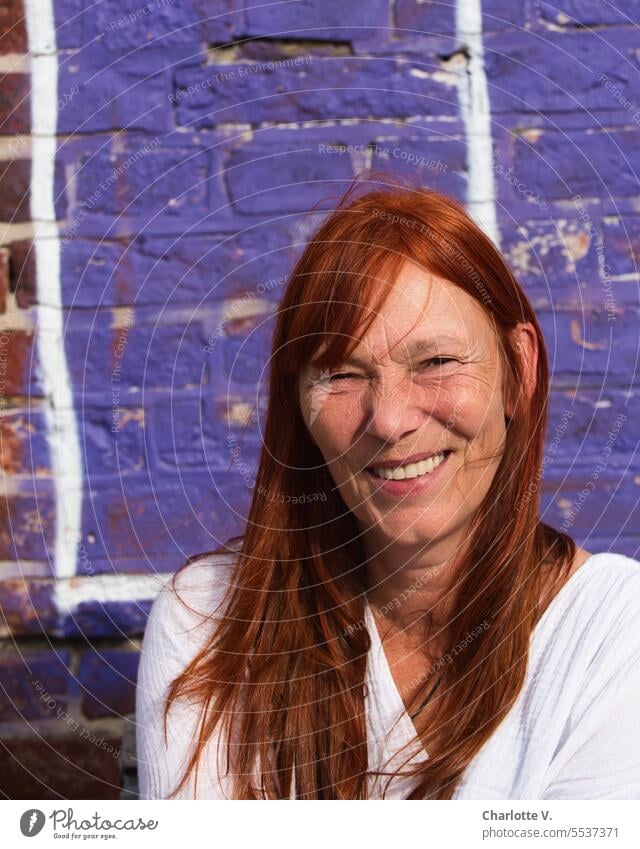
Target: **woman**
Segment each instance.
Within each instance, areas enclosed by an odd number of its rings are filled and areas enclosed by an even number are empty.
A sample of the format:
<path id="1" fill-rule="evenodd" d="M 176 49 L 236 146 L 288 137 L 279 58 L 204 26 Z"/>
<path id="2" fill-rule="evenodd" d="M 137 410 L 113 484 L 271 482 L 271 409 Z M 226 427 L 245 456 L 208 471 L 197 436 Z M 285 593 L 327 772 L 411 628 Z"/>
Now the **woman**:
<path id="1" fill-rule="evenodd" d="M 530 304 L 498 251 L 457 202 L 443 195 L 397 182 L 359 194 L 356 180 L 308 244 L 288 281 L 275 326 L 263 447 L 245 534 L 213 553 L 190 560 L 154 603 L 144 640 L 137 699 L 138 754 L 141 797 L 362 799 L 640 798 L 640 636 L 635 624 L 640 608 L 640 562 L 621 555 L 589 552 L 539 520 L 539 484 L 546 426 L 549 379 L 544 340 Z"/>

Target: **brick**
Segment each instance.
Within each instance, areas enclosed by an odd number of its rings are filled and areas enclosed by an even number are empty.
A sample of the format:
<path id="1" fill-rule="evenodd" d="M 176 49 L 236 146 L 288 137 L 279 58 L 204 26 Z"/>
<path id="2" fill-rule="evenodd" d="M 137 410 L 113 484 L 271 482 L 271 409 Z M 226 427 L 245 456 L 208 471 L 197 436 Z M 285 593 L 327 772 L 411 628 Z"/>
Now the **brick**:
<path id="1" fill-rule="evenodd" d="M 101 476 L 115 474 L 124 475 L 138 472 L 146 466 L 144 438 L 144 412 L 142 408 L 126 404 L 126 395 L 123 391 L 114 401 L 114 407 L 102 408 L 83 406 L 82 412 L 79 416 L 78 426 L 83 436 L 83 451 L 85 459 L 85 474 L 89 485 Z"/>
<path id="2" fill-rule="evenodd" d="M 124 151 L 118 154 L 105 152 L 84 156 L 78 164 L 77 188 L 78 218 L 89 215 L 103 214 L 111 217 L 123 214 L 136 220 L 143 231 L 145 221 L 153 221 L 160 213 L 175 221 L 205 216 L 209 212 L 212 189 L 209 180 L 211 176 L 209 153 L 192 148 L 166 147 L 150 138 L 139 143 L 131 140 Z"/>
<path id="3" fill-rule="evenodd" d="M 510 0 L 483 0 L 482 5 L 482 21 L 483 33 L 504 30 L 510 30 L 515 27 L 524 28 L 528 21 L 527 8 L 528 4 L 526 2 L 515 4 L 511 3 Z"/>
<path id="4" fill-rule="evenodd" d="M 71 312 L 66 335 L 67 358 L 73 386 L 84 392 L 100 392 L 115 404 L 118 400 L 122 404 L 125 394 L 133 387 L 145 388 L 160 387 L 166 389 L 183 387 L 188 385 L 199 386 L 203 378 L 203 368 L 207 358 L 204 349 L 207 340 L 200 322 L 192 321 L 187 327 L 181 324 L 153 326 L 157 311 L 147 320 L 139 310 L 132 316 L 128 313 L 122 316 L 119 324 L 114 324 L 110 313 L 102 312 L 97 316 Z"/>
<path id="5" fill-rule="evenodd" d="M 2 520 L 0 531 L 0 559 L 15 560 L 47 560 L 52 549 L 55 529 L 55 499 L 50 487 L 43 481 L 37 484 L 37 493 L 33 495 L 36 485 L 32 481 L 30 494 L 26 486 L 22 486 L 24 494 L 5 495 L 0 502 L 0 516 Z"/>
<path id="6" fill-rule="evenodd" d="M 83 0 L 56 0 L 53 5 L 56 33 L 56 45 L 58 49 L 81 48 L 86 49 L 87 43 L 91 41 L 94 36 L 91 23 L 95 18 L 95 8 L 87 7 Z"/>
<path id="7" fill-rule="evenodd" d="M 10 283 L 11 291 L 15 293 L 17 303 L 22 308 L 28 308 L 37 302 L 37 277 L 35 249 L 32 239 L 16 241 L 11 244 L 11 278 Z"/>
<path id="8" fill-rule="evenodd" d="M 20 652 L 16 649 L 12 654 L 0 656 L 0 722 L 5 723 L 42 719 L 56 719 L 56 709 L 66 710 L 69 705 L 71 674 L 69 669 L 70 655 L 66 650 L 60 651 Z"/>
<path id="9" fill-rule="evenodd" d="M 47 633 L 54 634 L 57 624 L 57 614 L 53 602 L 52 581 L 47 578 L 18 578 L 4 579 L 0 568 L 0 607 L 2 611 L 2 620 L 0 620 L 0 636 L 42 636 Z"/>
<path id="10" fill-rule="evenodd" d="M 247 35 L 258 36 L 308 38 L 345 41 L 365 38 L 377 35 L 378 28 L 387 28 L 391 26 L 389 0 L 372 0 L 364 7 L 357 4 L 349 4 L 334 0 L 303 0 L 299 2 L 274 4 L 267 6 L 257 0 L 247 0 Z M 304 22 L 305 28 L 300 27 Z"/>
<path id="11" fill-rule="evenodd" d="M 396 0 L 395 9 L 395 17 L 396 27 L 401 30 L 419 31 L 424 34 L 454 37 L 456 33 L 455 8 L 454 4 L 445 4 L 438 2 L 420 2 L 420 0 Z"/>
<path id="12" fill-rule="evenodd" d="M 3 768 L 0 772 L 0 793 L 4 798 L 19 799 L 52 799 L 58 802 L 62 799 L 120 799 L 122 782 L 117 759 L 111 752 L 119 753 L 122 738 L 98 733 L 95 738 L 102 742 L 98 745 L 76 735 L 66 740 L 41 738 L 36 740 L 14 739 L 5 739 L 1 741 Z"/>
<path id="13" fill-rule="evenodd" d="M 597 0 L 553 0 L 552 4 L 544 0 L 539 0 L 538 5 L 540 15 L 542 19 L 557 25 L 577 26 L 594 26 L 606 24 L 618 24 L 633 26 L 637 16 L 637 3 L 632 0 L 619 0 L 614 4 L 602 3 Z"/>
<path id="14" fill-rule="evenodd" d="M 31 172 L 31 160 L 18 160 L 0 163 L 0 221 L 11 222 L 22 222 L 30 220 L 30 208 L 29 204 Z"/>
<path id="15" fill-rule="evenodd" d="M 79 686 L 83 693 L 82 708 L 84 715 L 91 719 L 110 716 L 124 717 L 135 712 L 135 692 L 139 655 L 138 651 L 128 651 L 101 649 L 97 651 L 84 652 L 81 657 L 78 674 Z"/>
<path id="16" fill-rule="evenodd" d="M 610 275 L 637 275 L 640 264 L 640 219 L 634 218 L 630 215 L 626 215 L 622 218 L 616 217 L 612 220 L 602 222 L 601 229 L 604 251 Z M 624 286 L 630 290 L 629 295 L 637 301 L 637 285 L 630 281 Z"/>
<path id="17" fill-rule="evenodd" d="M 539 310 L 538 317 L 545 336 L 554 383 L 559 386 L 568 381 L 573 386 L 578 378 L 581 385 L 595 381 L 599 387 L 604 380 L 611 386 L 628 384 L 630 375 L 634 374 L 637 355 L 637 328 L 638 318 L 637 309 L 629 308 L 619 315 L 615 315 L 613 321 L 609 321 L 609 314 L 603 310 L 573 310 L 549 312 Z"/>
<path id="18" fill-rule="evenodd" d="M 536 310 L 555 308 L 571 305 L 577 308 L 582 304 L 596 307 L 603 304 L 604 293 L 598 274 L 597 244 L 586 225 L 578 219 L 557 218 L 553 221 L 526 221 L 515 228 L 503 227 L 501 245 L 503 253 L 511 268 L 522 285 Z"/>
<path id="19" fill-rule="evenodd" d="M 165 133 L 169 128 L 166 58 L 162 59 L 162 51 L 155 51 L 155 56 L 140 52 L 129 55 L 126 62 L 113 63 L 113 54 L 94 43 L 90 49 L 78 52 L 70 62 L 59 63 L 59 94 L 68 96 L 58 114 L 58 133 L 92 133 L 125 128 L 129 131 L 142 130 L 151 133 Z"/>
<path id="20" fill-rule="evenodd" d="M 10 274 L 9 251 L 3 248 L 0 248 L 0 312 L 5 312 L 6 308 L 6 301 L 10 286 Z"/>
<path id="21" fill-rule="evenodd" d="M 15 53 L 26 53 L 28 49 L 28 43 L 25 14 L 23 0 L 5 0 L 0 7 L 0 53 L 4 54 Z"/>
<path id="22" fill-rule="evenodd" d="M 467 193 L 467 153 L 465 140 L 448 136 L 432 138 L 426 136 L 410 138 L 387 137 L 373 141 L 372 167 L 383 171 L 388 168 L 394 173 L 404 173 L 419 180 L 421 185 L 450 194 L 465 202 Z"/>
<path id="23" fill-rule="evenodd" d="M 0 135 L 30 134 L 30 77 L 24 74 L 10 73 L 3 76 L 3 83 L 0 93 Z M 0 15 L 3 13 L 0 6 Z"/>
<path id="24" fill-rule="evenodd" d="M 611 467 L 615 465 L 625 467 L 636 450 L 637 438 L 635 423 L 640 413 L 640 389 L 621 390 L 604 385 L 596 388 L 557 390 L 551 393 L 545 472 L 558 464 L 564 465 L 575 460 L 581 462 L 597 460 L 605 452 L 607 460 Z"/>
<path id="25" fill-rule="evenodd" d="M 450 84 L 438 80 L 437 73 L 425 76 L 424 64 L 396 60 L 352 58 L 347 62 L 339 58 L 297 57 L 287 63 L 259 65 L 233 64 L 181 68 L 176 71 L 174 100 L 177 123 L 194 128 L 213 126 L 223 123 L 246 123 L 306 121 L 351 118 L 402 118 L 421 115 L 457 116 L 457 93 L 452 76 Z"/>
<path id="26" fill-rule="evenodd" d="M 578 194 L 584 197 L 618 196 L 632 196 L 637 194 L 637 177 L 635 173 L 640 165 L 640 158 L 636 152 L 640 150 L 640 129 L 622 129 L 614 132 L 602 131 L 592 133 L 577 131 L 570 136 L 552 131 L 542 132 L 536 137 L 516 140 L 514 152 L 515 173 L 523 179 L 529 189 L 545 201 L 571 198 Z M 515 194 L 516 190 L 501 179 L 498 192 L 503 195 Z"/>
<path id="27" fill-rule="evenodd" d="M 8 401 L 8 396 L 15 395 L 29 395 L 34 396 L 42 394 L 42 389 L 37 368 L 32 367 L 36 361 L 35 352 L 35 340 L 33 331 L 27 330 L 8 329 L 0 332 L 0 409 L 4 409 Z"/>
<path id="28" fill-rule="evenodd" d="M 583 539 L 598 536 L 616 539 L 621 527 L 636 529 L 640 518 L 639 483 L 630 475 L 625 473 L 624 468 L 615 468 L 611 465 L 604 467 L 594 460 L 568 467 L 570 462 L 552 467 L 543 482 L 541 515 L 544 521 L 572 535 Z"/>
<path id="29" fill-rule="evenodd" d="M 485 66 L 488 78 L 492 114 L 504 112 L 519 113 L 531 112 L 545 114 L 560 112 L 584 113 L 589 110 L 625 111 L 620 102 L 621 96 L 632 102 L 637 100 L 635 90 L 638 68 L 636 37 L 632 30 L 621 29 L 609 32 L 605 42 L 600 34 L 584 30 L 567 33 L 546 32 L 543 38 L 534 37 L 529 32 L 515 30 L 505 33 L 487 34 L 484 39 Z M 600 81 L 602 73 L 615 83 L 616 96 L 605 84 L 606 80 Z M 599 58 L 596 64 L 593 60 L 594 55 Z"/>
<path id="30" fill-rule="evenodd" d="M 250 144 L 231 153 L 227 167 L 227 182 L 231 199 L 237 209 L 245 214 L 329 208 L 335 204 L 335 195 L 341 181 L 346 187 L 355 175 L 350 157 L 324 152 L 322 145 L 300 149 Z"/>
<path id="31" fill-rule="evenodd" d="M 49 476 L 51 472 L 47 427 L 43 413 L 34 406 L 32 409 L 26 408 L 15 408 L 0 410 L 0 466 L 6 474 L 19 474 L 37 477 Z"/>
<path id="32" fill-rule="evenodd" d="M 172 556 L 175 569 L 183 562 L 185 554 L 215 549 L 217 535 L 224 535 L 229 524 L 236 522 L 234 511 L 242 512 L 250 491 L 239 472 L 235 468 L 226 476 L 222 475 L 216 480 L 208 469 L 184 470 L 179 474 L 159 467 L 154 470 L 153 479 L 140 475 L 106 482 L 86 501 L 84 531 L 95 535 L 97 541 L 87 548 L 90 561 L 109 558 L 117 565 L 121 557 L 130 560 L 137 559 L 141 565 L 140 571 L 156 571 L 155 558 L 159 554 L 166 562 Z M 138 614 L 135 602 L 131 612 L 121 613 L 125 619 Z M 98 614 L 91 609 L 88 613 L 90 630 L 96 626 L 89 618 Z"/>

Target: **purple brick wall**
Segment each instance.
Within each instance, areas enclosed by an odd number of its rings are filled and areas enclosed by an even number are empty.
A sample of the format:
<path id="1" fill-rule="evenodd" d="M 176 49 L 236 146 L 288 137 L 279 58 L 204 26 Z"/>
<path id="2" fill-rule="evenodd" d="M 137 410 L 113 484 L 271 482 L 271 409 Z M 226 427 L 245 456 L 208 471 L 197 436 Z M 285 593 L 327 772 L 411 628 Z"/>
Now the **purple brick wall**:
<path id="1" fill-rule="evenodd" d="M 15 67 L 0 99 L 0 139 L 3 143 L 0 264 L 1 444 L 6 484 L 0 545 L 0 736 L 9 766 L 0 777 L 0 793 L 15 797 L 113 797 L 128 793 L 126 741 L 131 735 L 137 655 L 149 607 L 162 580 L 190 556 L 241 530 L 260 442 L 256 419 L 248 420 L 268 353 L 273 314 L 288 271 L 309 234 L 353 175 L 368 164 L 419 173 L 421 181 L 467 201 L 477 195 L 478 146 L 460 105 L 468 82 L 486 77 L 490 108 L 488 173 L 501 248 L 532 299 L 546 333 L 553 369 L 549 445 L 542 488 L 545 520 L 571 533 L 584 548 L 637 555 L 640 538 L 637 449 L 640 216 L 637 3 L 483 0 L 481 35 L 466 33 L 472 2 L 293 0 L 270 6 L 236 0 L 154 0 L 148 3 L 103 0 L 89 9 L 79 0 L 53 0 L 58 77 L 55 157 L 47 171 L 59 240 L 59 268 L 36 251 L 30 204 L 37 151 L 30 146 L 31 115 L 39 114 L 26 63 Z M 80 467 L 77 536 L 60 549 L 57 520 L 72 488 L 55 484 L 75 458 Z M 0 58 L 30 51 L 22 4 L 11 0 L 0 17 Z M 40 334 L 56 297 L 65 356 L 53 369 Z M 61 406 L 66 384 L 74 408 L 56 443 L 48 410 Z"/>

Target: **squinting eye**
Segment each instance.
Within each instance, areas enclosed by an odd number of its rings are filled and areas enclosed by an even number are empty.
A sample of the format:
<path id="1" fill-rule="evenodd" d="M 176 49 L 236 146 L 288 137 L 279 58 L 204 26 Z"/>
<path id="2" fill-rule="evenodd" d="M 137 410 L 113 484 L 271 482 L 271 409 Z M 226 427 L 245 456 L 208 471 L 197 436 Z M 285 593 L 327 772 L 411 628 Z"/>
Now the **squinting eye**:
<path id="1" fill-rule="evenodd" d="M 338 373 L 329 376 L 329 382 L 334 382 L 350 378 L 358 378 L 359 375 L 352 373 Z"/>
<path id="2" fill-rule="evenodd" d="M 451 362 L 456 362 L 455 358 L 445 357 L 435 357 L 428 360 L 423 361 L 420 366 L 426 366 L 433 363 L 437 363 L 439 365 L 445 364 Z"/>

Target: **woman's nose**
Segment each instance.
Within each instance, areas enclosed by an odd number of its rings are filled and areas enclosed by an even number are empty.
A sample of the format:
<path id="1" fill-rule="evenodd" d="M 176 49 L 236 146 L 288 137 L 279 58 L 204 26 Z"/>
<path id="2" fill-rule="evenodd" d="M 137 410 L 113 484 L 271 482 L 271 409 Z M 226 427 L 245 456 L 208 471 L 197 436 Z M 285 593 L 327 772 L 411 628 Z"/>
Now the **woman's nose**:
<path id="1" fill-rule="evenodd" d="M 410 378 L 386 383 L 381 383 L 373 387 L 367 396 L 367 423 L 366 432 L 384 441 L 397 442 L 419 428 L 424 418 L 424 409 L 418 398 L 424 395 Z"/>

